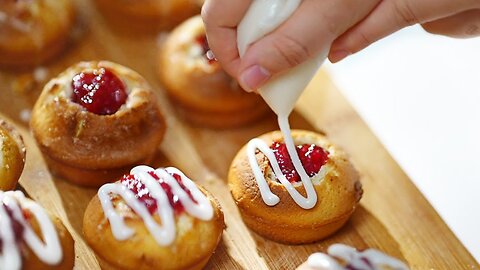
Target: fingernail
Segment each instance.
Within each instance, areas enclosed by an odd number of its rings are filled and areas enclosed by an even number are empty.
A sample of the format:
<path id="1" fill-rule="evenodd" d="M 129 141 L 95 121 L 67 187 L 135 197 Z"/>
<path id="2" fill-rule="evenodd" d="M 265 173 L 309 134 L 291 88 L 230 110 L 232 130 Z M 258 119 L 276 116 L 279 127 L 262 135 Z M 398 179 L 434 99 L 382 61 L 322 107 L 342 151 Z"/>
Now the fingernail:
<path id="1" fill-rule="evenodd" d="M 261 86 L 271 77 L 270 72 L 264 68 L 258 65 L 255 65 L 247 69 L 240 75 L 239 82 L 244 90 L 248 91 L 246 92 L 251 92 L 258 89 Z"/>
<path id="2" fill-rule="evenodd" d="M 331 52 L 329 56 L 330 61 L 333 63 L 339 62 L 341 60 L 352 54 L 349 51 L 345 50 L 336 50 L 332 52 Z"/>

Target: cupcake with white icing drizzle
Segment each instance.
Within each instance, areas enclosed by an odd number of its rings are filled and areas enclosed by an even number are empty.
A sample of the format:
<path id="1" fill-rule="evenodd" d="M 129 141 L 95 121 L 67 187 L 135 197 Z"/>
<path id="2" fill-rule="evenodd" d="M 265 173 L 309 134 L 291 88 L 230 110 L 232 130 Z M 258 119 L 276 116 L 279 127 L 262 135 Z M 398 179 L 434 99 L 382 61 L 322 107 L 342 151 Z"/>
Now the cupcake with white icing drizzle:
<path id="1" fill-rule="evenodd" d="M 367 249 L 363 251 L 359 251 L 352 247 L 342 244 L 334 244 L 328 248 L 327 253 L 315 253 L 309 256 L 308 260 L 297 268 L 297 270 L 408 270 L 409 268 L 406 264 L 399 260 L 383 253 L 381 251 L 374 249 Z"/>
<path id="2" fill-rule="evenodd" d="M 11 270 L 22 269 L 72 269 L 74 264 L 74 243 L 71 236 L 58 218 L 51 218 L 43 208 L 33 201 L 25 197 L 23 193 L 19 191 L 9 191 L 7 192 L 0 192 L 0 236 L 0 245 L 1 249 L 0 258 L 0 269 L 7 269 Z"/>
<path id="3" fill-rule="evenodd" d="M 19 68 L 35 66 L 51 59 L 64 49 L 69 40 L 69 33 L 75 21 L 75 11 L 71 0 L 3 0 L 0 5 L 0 66 Z"/>
<path id="4" fill-rule="evenodd" d="M 288 152 L 283 135 L 279 130 L 262 135 L 243 147 L 237 154 L 232 162 L 228 176 L 228 183 L 233 197 L 247 226 L 254 231 L 263 236 L 278 242 L 296 244 L 314 242 L 329 236 L 340 228 L 348 219 L 355 209 L 362 195 L 362 189 L 357 172 L 344 152 L 333 144 L 324 136 L 313 132 L 301 130 L 293 130 L 292 134 L 295 152 L 299 157 L 303 171 L 299 173 Z M 304 183 L 310 184 L 312 191 L 307 192 Z M 313 206 L 309 205 L 312 195 L 315 199 Z M 253 153 L 253 159 L 248 155 Z"/>
<path id="5" fill-rule="evenodd" d="M 180 171 L 174 167 L 154 169 L 147 166 L 137 166 L 118 181 L 101 187 L 86 209 L 83 228 L 86 239 L 91 247 L 97 254 L 104 266 L 117 269 L 202 269 L 207 262 L 215 249 L 221 237 L 224 226 L 223 214 L 217 201 L 205 190 L 197 185 Z"/>

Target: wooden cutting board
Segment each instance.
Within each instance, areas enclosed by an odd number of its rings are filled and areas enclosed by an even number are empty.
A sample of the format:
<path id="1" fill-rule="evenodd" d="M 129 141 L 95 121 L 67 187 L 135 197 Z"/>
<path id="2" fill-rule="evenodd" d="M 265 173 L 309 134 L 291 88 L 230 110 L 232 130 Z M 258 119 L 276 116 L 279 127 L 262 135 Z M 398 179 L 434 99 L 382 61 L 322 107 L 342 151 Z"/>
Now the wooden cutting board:
<path id="1" fill-rule="evenodd" d="M 158 80 L 156 72 L 159 36 L 134 37 L 113 31 L 108 27 L 91 2 L 78 0 L 82 27 L 75 31 L 75 40 L 67 51 L 54 62 L 46 66 L 49 78 L 54 76 L 70 65 L 83 60 L 109 60 L 128 66 L 143 75 L 156 90 L 168 123 L 167 135 L 158 152 L 157 166 L 174 165 L 211 191 L 220 202 L 224 210 L 227 227 L 219 246 L 208 264 L 206 269 L 293 269 L 304 261 L 312 252 L 323 251 L 332 243 L 345 243 L 361 249 L 374 247 L 405 261 L 414 269 L 480 269 L 478 264 L 458 240 L 332 83 L 324 72 L 319 72 L 300 99 L 290 120 L 293 128 L 301 128 L 326 133 L 330 139 L 349 153 L 353 162 L 361 174 L 365 192 L 360 206 L 345 227 L 328 239 L 314 244 L 293 246 L 279 244 L 265 239 L 248 230 L 242 220 L 226 186 L 226 177 L 229 164 L 238 149 L 250 139 L 266 132 L 277 129 L 275 118 L 271 115 L 249 127 L 226 130 L 213 130 L 192 126 L 178 119 Z M 6 118 L 15 123 L 23 135 L 27 146 L 27 162 L 20 183 L 29 195 L 62 219 L 76 240 L 76 269 L 99 269 L 95 257 L 82 240 L 82 228 L 83 211 L 97 190 L 78 187 L 51 176 L 42 156 L 28 130 L 28 115 L 45 82 L 34 81 L 32 72 L 14 73 L 0 71 L 0 117 Z"/>

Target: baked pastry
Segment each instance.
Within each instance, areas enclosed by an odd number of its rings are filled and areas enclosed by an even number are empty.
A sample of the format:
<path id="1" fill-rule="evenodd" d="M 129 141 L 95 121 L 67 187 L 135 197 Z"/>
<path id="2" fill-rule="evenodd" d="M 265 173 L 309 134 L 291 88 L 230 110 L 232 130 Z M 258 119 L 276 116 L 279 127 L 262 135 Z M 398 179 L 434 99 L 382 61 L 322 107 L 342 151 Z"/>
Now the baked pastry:
<path id="1" fill-rule="evenodd" d="M 25 161 L 25 147 L 21 135 L 9 124 L 0 118 L 0 190 L 9 190 L 14 189 L 21 174 L 22 173 Z"/>
<path id="2" fill-rule="evenodd" d="M 74 8 L 71 0 L 3 0 L 0 6 L 0 66 L 15 67 L 15 68 L 32 66 L 40 64 L 52 58 L 64 49 L 69 40 L 69 32 L 75 22 Z"/>
<path id="3" fill-rule="evenodd" d="M 200 12 L 201 7 L 204 1 L 202 0 L 145 0 L 139 1 L 131 0 L 95 0 L 99 9 L 109 22 L 119 30 L 127 30 L 136 34 L 140 32 L 147 33 L 170 29 L 184 20 Z"/>
<path id="4" fill-rule="evenodd" d="M 83 229 L 86 240 L 99 257 L 103 268 L 110 269 L 202 269 L 208 261 L 215 249 L 221 237 L 224 226 L 223 214 L 217 201 L 204 189 L 198 186 L 177 169 L 172 167 L 155 169 L 145 166 L 137 166 L 131 170 L 130 174 L 123 177 L 116 183 L 106 184 L 99 189 L 98 195 L 94 197 L 87 207 L 84 218 Z"/>
<path id="5" fill-rule="evenodd" d="M 358 174 L 344 152 L 340 150 L 321 135 L 313 132 L 298 130 L 292 130 L 292 135 L 296 151 L 300 159 L 301 165 L 294 166 L 281 133 L 276 131 L 265 134 L 251 141 L 238 152 L 231 165 L 228 176 L 228 183 L 234 200 L 239 208 L 244 221 L 250 229 L 265 237 L 278 242 L 296 244 L 313 242 L 326 237 L 338 230 L 348 219 L 355 209 L 362 195 L 362 189 Z"/>
<path id="6" fill-rule="evenodd" d="M 85 186 L 99 186 L 103 183 L 117 179 L 131 168 L 132 164 L 148 162 L 153 156 L 164 135 L 166 127 L 155 96 L 147 82 L 137 73 L 125 67 L 106 61 L 98 62 L 81 62 L 69 68 L 46 84 L 32 111 L 31 130 L 47 161 L 53 172 L 74 183 Z"/>
<path id="7" fill-rule="evenodd" d="M 297 270 L 360 270 L 364 269 L 373 270 L 407 270 L 409 269 L 407 265 L 401 261 L 385 254 L 378 250 L 374 249 L 368 249 L 361 252 L 352 247 L 342 244 L 334 244 L 329 247 L 327 254 L 323 253 L 315 253 L 309 256 L 308 260 L 297 268 Z"/>
<path id="8" fill-rule="evenodd" d="M 263 116 L 270 110 L 259 95 L 245 92 L 238 85 L 235 80 L 226 74 L 214 57 L 209 49 L 201 16 L 196 16 L 186 21 L 174 29 L 163 45 L 160 51 L 159 70 L 160 79 L 172 100 L 176 102 L 178 111 L 188 120 L 198 125 L 219 128 L 235 127 L 249 123 Z"/>
<path id="9" fill-rule="evenodd" d="M 33 270 L 48 269 L 72 269 L 74 265 L 74 242 L 70 234 L 59 219 L 50 217 L 40 205 L 33 201 L 26 198 L 22 192 L 18 191 L 10 191 L 4 192 L 0 191 L 0 201 L 2 205 L 0 208 L 0 246 L 2 251 L 0 255 L 0 269 L 29 269 Z"/>

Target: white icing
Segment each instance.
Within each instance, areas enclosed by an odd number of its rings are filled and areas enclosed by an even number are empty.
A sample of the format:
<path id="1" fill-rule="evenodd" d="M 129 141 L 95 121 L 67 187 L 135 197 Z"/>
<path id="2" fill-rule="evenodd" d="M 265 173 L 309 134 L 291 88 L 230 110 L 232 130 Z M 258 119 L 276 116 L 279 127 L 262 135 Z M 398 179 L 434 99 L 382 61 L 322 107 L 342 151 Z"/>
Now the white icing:
<path id="1" fill-rule="evenodd" d="M 128 227 L 124 221 L 124 217 L 117 212 L 113 205 L 111 194 L 119 195 L 125 202 L 137 215 L 141 217 L 150 233 L 159 245 L 164 246 L 171 244 L 175 239 L 176 231 L 174 215 L 174 211 L 168 200 L 166 193 L 159 183 L 149 172 L 153 172 L 167 184 L 171 187 L 172 192 L 179 200 L 188 214 L 201 220 L 208 220 L 212 219 L 214 213 L 213 208 L 208 198 L 199 190 L 194 182 L 177 169 L 172 167 L 155 169 L 147 166 L 137 166 L 131 170 L 131 174 L 137 179 L 145 185 L 149 192 L 151 197 L 156 200 L 157 206 L 157 212 L 161 221 L 161 225 L 156 222 L 148 210 L 144 203 L 136 198 L 134 192 L 129 189 L 121 183 L 114 183 L 106 184 L 99 189 L 98 194 L 103 210 L 110 223 L 111 229 L 115 239 L 120 241 L 128 239 L 134 235 L 134 230 Z M 192 200 L 187 193 L 183 190 L 175 179 L 171 174 L 176 174 L 180 176 L 184 185 L 191 193 L 195 201 Z"/>
<path id="2" fill-rule="evenodd" d="M 263 201 L 270 206 L 276 205 L 279 201 L 279 197 L 272 193 L 264 176 L 257 162 L 255 153 L 258 148 L 268 159 L 277 178 L 287 191 L 295 202 L 301 207 L 305 209 L 310 209 L 314 207 L 317 201 L 317 195 L 312 182 L 301 163 L 295 148 L 295 145 L 291 136 L 289 124 L 287 118 L 283 118 L 279 115 L 278 122 L 281 130 L 284 135 L 284 140 L 295 169 L 299 175 L 307 194 L 306 197 L 299 193 L 295 187 L 290 183 L 282 173 L 278 163 L 273 152 L 266 143 L 259 139 L 252 139 L 247 146 L 247 154 L 250 166 L 256 178 Z"/>
<path id="3" fill-rule="evenodd" d="M 14 218 L 21 224 L 24 230 L 22 237 L 24 241 L 41 261 L 50 265 L 55 265 L 61 262 L 63 254 L 56 229 L 49 217 L 42 207 L 33 201 L 26 199 L 23 193 L 19 191 L 0 192 L 0 201 L 10 209 Z M 0 269 L 21 269 L 21 252 L 15 241 L 15 237 L 12 225 L 12 221 L 5 208 L 2 204 L 0 207 L 0 236 L 2 240 L 2 253 L 0 256 Z M 39 225 L 42 238 L 39 238 L 25 219 L 22 209 L 28 210 L 35 218 Z"/>
<path id="4" fill-rule="evenodd" d="M 206 57 L 208 60 L 212 60 L 216 59 L 216 58 L 212 51 L 210 50 L 209 49 L 206 53 Z"/>
<path id="5" fill-rule="evenodd" d="M 335 259 L 326 254 L 322 253 L 313 253 L 315 254 L 310 255 L 307 261 L 307 265 L 317 270 L 343 270 L 343 266 L 342 268 Z"/>
<path id="6" fill-rule="evenodd" d="M 328 248 L 328 255 L 323 253 L 315 253 L 310 256 L 307 261 L 307 265 L 313 269 L 324 270 L 362 269 L 367 270 L 380 270 L 385 266 L 389 267 L 394 270 L 409 270 L 408 266 L 399 260 L 383 253 L 375 249 L 368 249 L 364 251 L 358 251 L 354 248 L 343 244 L 334 244 Z M 338 258 L 344 262 L 345 267 L 339 264 L 334 258 Z"/>
<path id="7" fill-rule="evenodd" d="M 272 193 L 255 159 L 255 150 L 259 149 L 267 156 L 279 181 L 283 184 L 290 195 L 299 206 L 305 209 L 310 209 L 314 207 L 317 201 L 317 195 L 314 189 L 312 182 L 306 173 L 296 152 L 289 125 L 288 118 L 297 100 L 326 57 L 328 50 L 326 49 L 316 57 L 272 78 L 258 92 L 277 115 L 279 126 L 282 132 L 287 149 L 296 170 L 300 176 L 308 197 L 303 197 L 281 173 L 272 152 L 264 142 L 257 139 L 250 141 L 247 147 L 248 158 L 258 184 L 263 199 L 266 204 L 272 206 L 279 202 L 279 197 Z M 302 0 L 254 0 L 238 27 L 237 42 L 240 57 L 244 55 L 249 45 L 271 32 L 291 16 L 300 4 Z"/>

